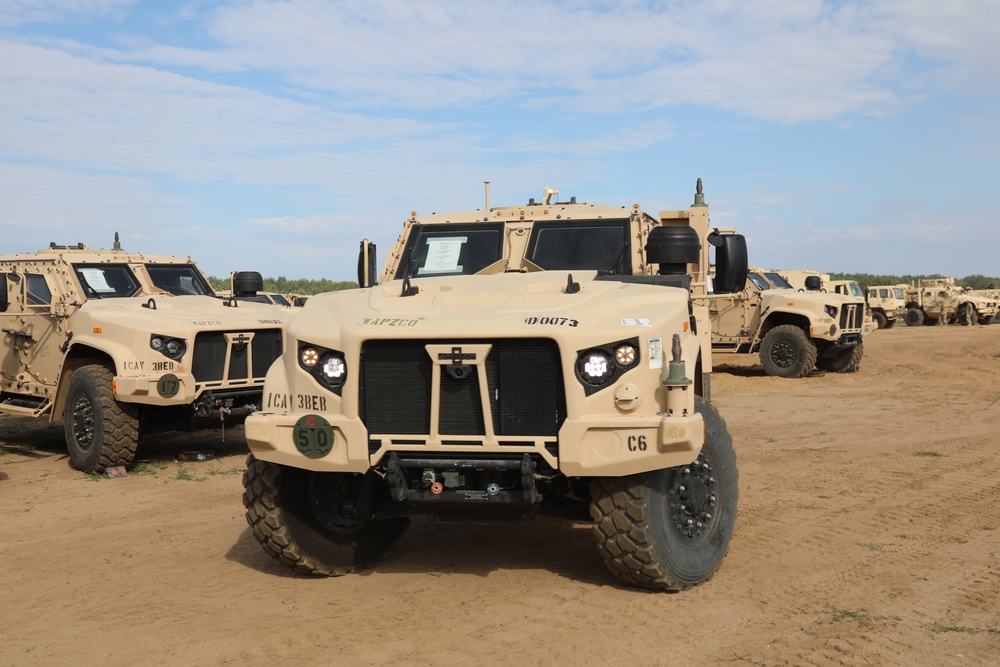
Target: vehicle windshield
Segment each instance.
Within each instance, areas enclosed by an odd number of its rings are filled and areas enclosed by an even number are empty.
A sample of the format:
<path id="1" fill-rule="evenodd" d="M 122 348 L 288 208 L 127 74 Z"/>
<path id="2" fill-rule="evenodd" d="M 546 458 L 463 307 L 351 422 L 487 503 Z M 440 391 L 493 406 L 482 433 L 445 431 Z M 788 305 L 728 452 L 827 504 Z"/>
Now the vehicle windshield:
<path id="1" fill-rule="evenodd" d="M 288 301 L 283 295 L 279 294 L 270 295 L 273 302 L 278 305 L 287 307 L 291 307 L 291 305 Z"/>
<path id="2" fill-rule="evenodd" d="M 74 271 L 88 298 L 119 298 L 130 297 L 137 293 L 140 287 L 140 283 L 128 265 L 124 264 L 79 264 L 74 266 Z"/>
<path id="3" fill-rule="evenodd" d="M 764 275 L 769 283 L 775 288 L 782 289 L 794 289 L 784 278 L 777 273 L 773 272 L 766 272 Z"/>
<path id="4" fill-rule="evenodd" d="M 900 288 L 893 288 L 893 291 L 895 298 L 900 299 L 904 299 L 904 294 L 902 289 Z"/>
<path id="5" fill-rule="evenodd" d="M 201 295 L 214 296 L 211 288 L 193 265 L 185 264 L 147 264 L 146 268 L 155 286 L 174 295 Z"/>
<path id="6" fill-rule="evenodd" d="M 627 250 L 629 219 L 615 220 L 598 220 L 538 222 L 534 225 L 525 258 L 545 270 L 596 270 L 619 274 L 631 274 L 631 255 Z"/>
<path id="7" fill-rule="evenodd" d="M 748 279 L 760 290 L 766 290 L 771 289 L 771 285 L 767 282 L 761 274 L 754 272 L 749 272 L 748 275 Z"/>
<path id="8" fill-rule="evenodd" d="M 415 224 L 412 229 L 395 277 L 401 278 L 408 273 L 413 277 L 423 277 L 453 275 L 471 275 L 502 259 L 503 223 L 456 223 L 443 225 L 425 225 Z"/>
<path id="9" fill-rule="evenodd" d="M 848 294 L 852 296 L 864 298 L 864 293 L 860 286 L 855 282 L 849 282 L 844 285 L 838 285 L 836 289 L 836 293 L 841 293 Z"/>

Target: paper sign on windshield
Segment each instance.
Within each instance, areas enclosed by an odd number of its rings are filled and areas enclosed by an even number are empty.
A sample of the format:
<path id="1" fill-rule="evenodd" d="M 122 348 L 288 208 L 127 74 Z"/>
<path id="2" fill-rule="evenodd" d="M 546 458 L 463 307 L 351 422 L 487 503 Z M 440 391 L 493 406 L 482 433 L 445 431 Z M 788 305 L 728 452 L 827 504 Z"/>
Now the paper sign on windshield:
<path id="1" fill-rule="evenodd" d="M 468 239 L 464 236 L 459 237 L 449 237 L 427 238 L 428 249 L 426 262 L 419 272 L 424 273 L 458 273 L 462 271 L 462 267 L 458 265 L 459 256 L 463 245 Z"/>

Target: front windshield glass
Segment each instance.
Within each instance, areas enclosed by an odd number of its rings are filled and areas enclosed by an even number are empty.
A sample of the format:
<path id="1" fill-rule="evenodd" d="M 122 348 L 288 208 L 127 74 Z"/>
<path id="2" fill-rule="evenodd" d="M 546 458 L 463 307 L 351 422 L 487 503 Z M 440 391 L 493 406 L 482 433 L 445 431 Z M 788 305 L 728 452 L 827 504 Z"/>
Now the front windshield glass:
<path id="1" fill-rule="evenodd" d="M 503 223 L 457 223 L 436 225 L 414 225 L 395 277 L 401 278 L 408 273 L 413 277 L 460 275 L 471 275 L 502 259 Z"/>
<path id="2" fill-rule="evenodd" d="M 273 302 L 278 305 L 287 307 L 291 307 L 291 305 L 288 301 L 283 295 L 279 294 L 272 294 L 271 297 Z"/>
<path id="3" fill-rule="evenodd" d="M 547 270 L 596 270 L 619 274 L 631 274 L 631 256 L 627 249 L 628 219 L 613 220 L 537 222 L 534 226 L 527 250 L 527 259 L 541 268 Z"/>
<path id="4" fill-rule="evenodd" d="M 212 296 L 213 292 L 210 287 L 193 265 L 185 264 L 147 264 L 146 268 L 155 286 L 174 295 L 205 295 Z"/>
<path id="5" fill-rule="evenodd" d="M 896 298 L 898 299 L 902 299 L 904 298 L 904 294 L 902 289 L 900 288 L 893 288 L 893 292 Z"/>
<path id="6" fill-rule="evenodd" d="M 771 289 L 770 284 L 758 273 L 754 272 L 750 272 L 748 275 L 748 279 L 760 290 L 766 290 Z"/>
<path id="7" fill-rule="evenodd" d="M 777 273 L 773 272 L 766 272 L 765 275 L 767 279 L 774 288 L 783 289 L 793 289 L 791 285 L 781 276 Z"/>
<path id="8" fill-rule="evenodd" d="M 79 264 L 74 266 L 74 271 L 88 298 L 119 298 L 130 297 L 139 291 L 140 284 L 129 266 L 125 264 Z"/>

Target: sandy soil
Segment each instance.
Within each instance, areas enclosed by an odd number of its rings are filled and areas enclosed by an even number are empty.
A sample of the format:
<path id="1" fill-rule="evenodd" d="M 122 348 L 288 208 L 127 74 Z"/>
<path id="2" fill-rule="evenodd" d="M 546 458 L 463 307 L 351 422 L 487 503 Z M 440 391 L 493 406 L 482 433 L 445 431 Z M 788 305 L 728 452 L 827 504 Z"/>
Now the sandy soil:
<path id="1" fill-rule="evenodd" d="M 89 477 L 68 468 L 60 426 L 6 417 L 0 419 L 0 561 L 0 665 L 384 665 L 453 664 L 540 665 L 980 665 L 1000 662 L 1000 441 L 1000 325 L 969 328 L 897 328 L 870 335 L 861 372 L 792 380 L 768 378 L 752 360 L 717 365 L 714 395 L 734 437 L 740 465 L 741 505 L 728 559 L 711 582 L 680 595 L 651 593 L 622 587 L 603 569 L 587 525 L 542 519 L 520 526 L 444 525 L 418 519 L 385 562 L 373 571 L 329 580 L 299 576 L 267 555 L 248 531 L 240 498 L 246 449 L 240 429 L 158 436 L 139 452 L 145 462 L 124 480 Z M 205 462 L 178 462 L 173 457 L 178 444 L 215 447 L 217 457 Z"/>

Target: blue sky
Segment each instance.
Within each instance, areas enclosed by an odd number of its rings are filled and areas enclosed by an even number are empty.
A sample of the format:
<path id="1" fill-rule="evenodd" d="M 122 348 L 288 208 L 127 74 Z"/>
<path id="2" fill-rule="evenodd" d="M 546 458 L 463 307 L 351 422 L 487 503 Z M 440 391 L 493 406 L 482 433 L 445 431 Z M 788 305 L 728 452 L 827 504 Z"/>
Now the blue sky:
<path id="1" fill-rule="evenodd" d="M 0 0 L 0 252 L 30 251 L 55 242 L 110 247 L 115 230 L 131 251 L 192 256 L 209 275 L 256 269 L 271 277 L 354 280 L 359 240 L 370 238 L 383 258 L 408 214 L 483 207 L 486 180 L 492 205 L 518 205 L 555 187 L 562 198 L 657 211 L 688 207 L 700 176 L 716 226 L 736 227 L 748 237 L 751 263 L 768 268 L 900 274 L 1000 274 L 1000 0 L 888 0 L 878 1 L 762 0 L 636 1 L 256 0 L 156 2 L 133 0 Z"/>

